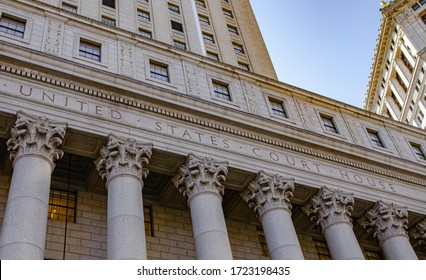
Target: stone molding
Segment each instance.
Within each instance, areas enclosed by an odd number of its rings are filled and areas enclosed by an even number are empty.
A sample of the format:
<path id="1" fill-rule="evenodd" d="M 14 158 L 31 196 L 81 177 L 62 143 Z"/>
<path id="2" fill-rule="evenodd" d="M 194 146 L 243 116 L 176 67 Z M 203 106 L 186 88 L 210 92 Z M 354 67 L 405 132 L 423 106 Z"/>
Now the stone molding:
<path id="1" fill-rule="evenodd" d="M 149 173 L 148 169 L 144 167 L 148 164 L 152 153 L 152 144 L 141 143 L 132 138 L 127 139 L 115 136 L 110 134 L 108 137 L 108 142 L 106 146 L 102 147 L 99 158 L 96 163 L 96 167 L 102 178 L 109 180 L 116 176 L 123 175 L 127 175 L 134 176 L 142 181 Z"/>
<path id="2" fill-rule="evenodd" d="M 426 219 L 424 219 L 416 224 L 416 231 L 413 235 L 412 233 L 412 238 L 417 239 L 415 240 L 420 239 L 419 241 L 419 245 L 424 245 L 426 248 Z"/>
<path id="3" fill-rule="evenodd" d="M 294 187 L 294 178 L 286 178 L 276 174 L 269 174 L 261 170 L 257 175 L 256 179 L 248 184 L 248 189 L 241 194 L 241 197 L 247 202 L 249 207 L 252 208 L 260 219 L 264 213 L 270 210 L 279 208 L 291 211 L 292 207 L 290 199 L 293 195 Z"/>
<path id="4" fill-rule="evenodd" d="M 50 120 L 43 116 L 33 116 L 19 111 L 17 114 L 17 119 L 14 126 L 11 129 L 11 137 L 7 142 L 8 151 L 10 151 L 10 158 L 12 162 L 22 156 L 29 155 L 33 155 L 40 156 L 46 159 L 53 165 L 55 161 L 62 158 L 64 152 L 58 148 L 63 142 L 67 127 L 67 123 L 61 122 L 55 122 Z"/>
<path id="5" fill-rule="evenodd" d="M 388 238 L 397 235 L 403 235 L 408 238 L 407 231 L 406 233 L 408 222 L 408 211 L 407 207 L 399 206 L 393 203 L 386 203 L 382 201 L 378 201 L 372 208 L 366 211 L 365 215 L 367 219 L 360 224 L 365 228 L 367 228 L 369 233 L 373 233 L 373 237 L 377 238 L 380 244 Z"/>
<path id="6" fill-rule="evenodd" d="M 228 162 L 224 161 L 217 161 L 210 157 L 199 157 L 191 153 L 188 156 L 185 164 L 181 165 L 179 169 L 179 173 L 172 179 L 175 186 L 184 197 L 188 197 L 188 201 L 196 195 L 207 192 L 214 193 L 220 195 L 224 195 L 224 187 L 221 183 L 221 181 L 225 181 L 228 170 Z"/>
<path id="7" fill-rule="evenodd" d="M 410 183 L 426 187 L 426 182 L 421 180 L 396 174 L 390 171 L 376 168 L 377 167 L 366 165 L 361 163 L 340 158 L 333 155 L 326 154 L 310 149 L 294 145 L 257 135 L 247 131 L 232 128 L 227 126 L 221 125 L 216 122 L 211 122 L 164 109 L 137 101 L 131 98 L 127 98 L 122 96 L 118 96 L 90 89 L 86 87 L 70 83 L 64 80 L 59 80 L 43 76 L 38 73 L 11 67 L 0 63 L 0 71 L 13 74 L 15 75 L 60 87 L 76 91 L 86 95 L 91 96 L 105 100 L 109 102 L 113 102 L 160 115 L 207 128 L 217 130 L 221 132 L 241 137 L 264 144 L 270 145 L 321 159 L 365 171 Z"/>
<path id="8" fill-rule="evenodd" d="M 302 208 L 307 215 L 310 216 L 312 221 L 316 221 L 316 223 L 323 231 L 329 226 L 334 224 L 343 222 L 348 223 L 352 225 L 351 213 L 353 209 L 354 199 L 354 193 L 346 193 L 338 189 L 331 189 L 324 186 L 319 190 L 318 194 L 312 197 L 309 203 Z"/>

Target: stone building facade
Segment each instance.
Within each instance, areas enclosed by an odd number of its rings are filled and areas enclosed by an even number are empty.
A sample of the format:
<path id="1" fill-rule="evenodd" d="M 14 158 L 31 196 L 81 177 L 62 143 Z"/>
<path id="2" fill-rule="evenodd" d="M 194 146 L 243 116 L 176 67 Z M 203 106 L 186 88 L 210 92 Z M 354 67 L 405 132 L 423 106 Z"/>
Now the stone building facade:
<path id="1" fill-rule="evenodd" d="M 148 39 L 133 29 L 139 9 L 114 0 L 115 9 L 103 7 L 112 1 L 70 1 L 78 6 L 77 13 L 57 1 L 34 1 L 20 0 L 0 2 L 0 191 L 0 259 L 376 259 L 425 259 L 426 193 L 425 156 L 426 138 L 424 131 L 272 79 L 274 72 L 262 76 L 261 57 L 246 52 L 251 72 L 225 59 L 219 43 L 221 62 L 192 49 L 185 50 L 161 39 L 154 22 L 151 30 L 159 40 Z M 231 7 L 246 44 L 251 40 L 244 22 L 255 22 L 254 17 L 240 22 L 244 1 L 203 1 L 209 7 Z M 101 16 L 116 9 L 116 27 L 102 21 Z M 148 1 L 182 7 L 190 1 Z M 99 11 L 99 18 L 93 19 L 88 11 Z M 146 1 L 126 1 L 138 7 Z"/>
<path id="2" fill-rule="evenodd" d="M 399 0 L 392 1 L 381 10 L 383 15 L 369 82 L 365 103 L 365 109 L 420 128 L 426 129 L 426 80 L 425 76 L 426 66 L 426 1 L 417 1 Z"/>

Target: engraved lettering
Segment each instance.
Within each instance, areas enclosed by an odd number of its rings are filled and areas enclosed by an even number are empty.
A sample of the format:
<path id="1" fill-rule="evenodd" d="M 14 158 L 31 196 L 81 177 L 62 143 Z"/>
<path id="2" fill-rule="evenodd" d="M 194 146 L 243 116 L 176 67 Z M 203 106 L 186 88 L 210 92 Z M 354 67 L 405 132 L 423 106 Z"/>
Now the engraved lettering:
<path id="1" fill-rule="evenodd" d="M 285 156 L 287 161 L 289 164 L 294 166 L 295 164 L 295 160 L 292 156 L 291 158 L 291 161 L 290 161 L 288 156 Z"/>
<path id="2" fill-rule="evenodd" d="M 162 131 L 163 130 L 161 124 L 163 123 L 159 122 L 154 123 L 156 124 L 156 130 L 158 131 Z"/>
<path id="3" fill-rule="evenodd" d="M 348 176 L 347 172 L 340 170 L 340 173 L 343 179 L 346 178 L 348 180 L 350 180 L 349 175 Z"/>
<path id="4" fill-rule="evenodd" d="M 354 175 L 354 179 L 359 183 L 362 183 L 363 182 L 362 178 L 358 175 Z"/>
<path id="5" fill-rule="evenodd" d="M 184 137 L 185 139 L 186 136 L 190 139 L 192 140 L 192 137 L 191 136 L 187 130 L 186 129 L 182 137 Z"/>
<path id="6" fill-rule="evenodd" d="M 380 180 L 379 183 L 380 184 L 382 189 L 386 189 L 386 187 L 383 181 Z"/>
<path id="7" fill-rule="evenodd" d="M 320 174 L 321 172 L 319 166 L 320 168 L 320 164 L 313 163 L 313 165 L 317 167 L 317 170 Z"/>
<path id="8" fill-rule="evenodd" d="M 65 107 L 68 107 L 68 97 L 66 97 L 65 100 L 65 105 L 64 103 Z"/>
<path id="9" fill-rule="evenodd" d="M 306 161 L 302 160 L 301 159 L 302 165 L 302 167 L 307 169 L 310 170 L 311 170 L 308 165 Z"/>
<path id="10" fill-rule="evenodd" d="M 270 154 L 270 158 L 275 161 L 278 161 L 279 159 L 279 157 L 276 153 L 272 152 Z"/>
<path id="11" fill-rule="evenodd" d="M 171 128 L 171 131 L 174 136 L 175 133 L 175 129 L 178 127 L 171 125 L 166 125 Z"/>
<path id="12" fill-rule="evenodd" d="M 102 106 L 95 105 L 97 106 L 94 108 L 96 108 L 95 113 L 98 115 L 103 115 L 102 112 Z"/>
<path id="13" fill-rule="evenodd" d="M 374 179 L 371 179 L 371 182 L 369 177 L 368 179 L 367 177 L 367 181 L 371 186 L 375 187 L 376 185 L 376 183 Z"/>
<path id="14" fill-rule="evenodd" d="M 213 136 L 209 137 L 211 138 L 211 141 L 212 145 L 218 146 L 216 145 L 218 145 L 217 142 L 217 137 Z"/>
<path id="15" fill-rule="evenodd" d="M 43 92 L 42 99 L 42 101 L 45 101 L 45 97 L 51 101 L 53 104 L 55 101 L 55 95 L 53 92 L 52 96 L 50 96 L 45 92 Z"/>
<path id="16" fill-rule="evenodd" d="M 393 192 L 397 192 L 397 190 L 395 188 L 393 184 L 389 183 L 390 188 Z"/>
<path id="17" fill-rule="evenodd" d="M 20 93 L 25 96 L 31 96 L 32 94 L 32 90 L 34 89 L 30 88 L 29 93 L 24 93 L 23 91 L 23 87 L 21 84 L 20 89 Z"/>
<path id="18" fill-rule="evenodd" d="M 224 149 L 225 148 L 229 149 L 230 148 L 229 141 L 228 140 L 224 140 L 222 141 L 224 145 Z"/>
<path id="19" fill-rule="evenodd" d="M 112 119 L 116 119 L 118 120 L 122 118 L 122 116 L 120 112 L 115 110 L 111 110 L 111 117 Z"/>
<path id="20" fill-rule="evenodd" d="M 76 102 L 80 103 L 80 110 L 84 111 L 82 110 L 84 109 L 83 106 L 89 104 L 87 102 L 83 102 L 83 101 L 76 100 Z"/>
<path id="21" fill-rule="evenodd" d="M 195 134 L 197 134 L 200 142 L 204 142 L 202 141 L 202 137 L 200 137 L 204 135 L 205 134 L 194 131 Z"/>
<path id="22" fill-rule="evenodd" d="M 260 157 L 264 157 L 256 152 L 261 150 L 259 148 L 253 148 L 253 152 L 256 156 Z"/>

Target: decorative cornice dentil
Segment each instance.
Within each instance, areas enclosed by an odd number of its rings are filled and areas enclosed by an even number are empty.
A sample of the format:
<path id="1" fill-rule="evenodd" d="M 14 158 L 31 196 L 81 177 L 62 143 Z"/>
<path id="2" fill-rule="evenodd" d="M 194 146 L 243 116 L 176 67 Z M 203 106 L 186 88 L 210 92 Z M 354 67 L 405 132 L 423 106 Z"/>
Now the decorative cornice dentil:
<path id="1" fill-rule="evenodd" d="M 26 155 L 36 155 L 48 159 L 53 167 L 53 162 L 63 157 L 63 151 L 57 148 L 62 144 L 66 131 L 67 123 L 61 122 L 55 122 L 50 120 L 43 116 L 38 117 L 26 114 L 22 112 L 18 112 L 15 124 L 11 129 L 11 138 L 7 141 L 8 151 L 10 151 L 10 159 L 14 161 L 21 156 Z"/>
<path id="2" fill-rule="evenodd" d="M 374 206 L 365 213 L 367 220 L 361 223 L 362 227 L 368 228 L 369 233 L 373 232 L 373 237 L 376 237 L 380 243 L 390 237 L 397 235 L 403 235 L 408 238 L 407 232 L 408 216 L 408 212 L 407 207 L 399 206 L 392 203 L 386 203 L 382 201 L 378 201 Z"/>
<path id="3" fill-rule="evenodd" d="M 264 213 L 271 209 L 280 208 L 291 211 L 292 207 L 290 199 L 293 195 L 294 187 L 294 179 L 285 178 L 277 174 L 272 175 L 260 170 L 257 175 L 256 179 L 248 184 L 248 189 L 241 194 L 241 196 L 248 204 L 251 207 L 260 219 Z"/>
<path id="4" fill-rule="evenodd" d="M 351 224 L 352 220 L 351 217 L 351 213 L 353 209 L 354 199 L 354 193 L 345 193 L 339 189 L 331 189 L 324 186 L 319 190 L 318 194 L 312 197 L 309 203 L 304 206 L 303 209 L 306 214 L 311 217 L 312 221 L 316 221 L 316 223 L 323 231 L 329 226 L 333 224 L 342 222 Z"/>
<path id="5" fill-rule="evenodd" d="M 225 181 L 228 170 L 228 162 L 215 160 L 210 157 L 199 157 L 191 153 L 188 155 L 186 163 L 179 168 L 179 173 L 172 179 L 175 186 L 184 197 L 188 197 L 188 201 L 193 197 L 198 194 L 206 192 L 210 192 L 221 195 L 224 195 L 224 187 L 221 183 L 221 181 Z"/>
<path id="6" fill-rule="evenodd" d="M 145 167 L 149 162 L 152 152 L 152 144 L 143 144 L 131 138 L 127 139 L 118 137 L 113 135 L 109 135 L 107 145 L 102 148 L 100 152 L 100 158 L 97 160 L 96 165 L 98 171 L 102 178 L 109 180 L 114 177 L 120 175 L 131 175 L 136 177 L 141 180 L 147 176 L 149 172 Z"/>
<path id="7" fill-rule="evenodd" d="M 416 239 L 420 239 L 419 241 L 419 245 L 424 245 L 426 248 L 426 219 L 425 219 L 416 224 L 416 229 L 417 229 L 415 233 L 413 235 L 412 233 L 412 238 Z"/>

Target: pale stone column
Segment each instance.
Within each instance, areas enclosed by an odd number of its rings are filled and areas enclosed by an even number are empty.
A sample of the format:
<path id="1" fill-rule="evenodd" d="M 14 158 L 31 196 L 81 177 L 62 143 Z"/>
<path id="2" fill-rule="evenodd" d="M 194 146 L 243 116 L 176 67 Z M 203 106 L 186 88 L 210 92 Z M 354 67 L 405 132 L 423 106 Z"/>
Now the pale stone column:
<path id="1" fill-rule="evenodd" d="M 16 122 L 11 131 L 11 137 L 7 143 L 14 169 L 12 177 L 0 241 L 0 259 L 44 259 L 45 243 L 47 224 L 51 174 L 54 168 L 54 161 L 63 157 L 63 152 L 56 148 L 61 145 L 66 131 L 66 123 L 53 122 L 43 117 L 33 117 L 19 111 Z"/>
<path id="2" fill-rule="evenodd" d="M 115 260 L 126 260 L 133 259 L 142 260 L 146 259 L 146 245 L 144 223 L 144 218 L 142 194 L 143 180 L 147 175 L 148 171 L 144 166 L 148 164 L 148 159 L 151 155 L 152 145 L 140 143 L 133 139 L 125 139 L 110 135 L 107 146 L 103 147 L 101 151 L 101 157 L 97 163 L 97 169 L 102 177 L 107 179 L 106 185 L 108 193 L 107 232 L 107 258 Z"/>
<path id="3" fill-rule="evenodd" d="M 425 219 L 421 221 L 416 225 L 416 231 L 412 236 L 412 238 L 417 239 L 415 240 L 419 239 L 419 245 L 424 246 L 426 247 L 426 219 Z"/>
<path id="4" fill-rule="evenodd" d="M 392 203 L 386 203 L 382 201 L 378 201 L 373 208 L 367 211 L 365 215 L 367 219 L 362 225 L 369 228 L 367 232 L 373 232 L 373 236 L 377 238 L 379 245 L 382 249 L 386 259 L 397 260 L 416 260 L 418 259 L 409 241 L 409 238 L 406 232 L 408 221 L 407 219 L 408 215 L 407 207 L 398 206 Z"/>
<path id="5" fill-rule="evenodd" d="M 222 207 L 222 196 L 224 192 L 224 187 L 220 182 L 225 180 L 228 162 L 220 162 L 208 157 L 198 157 L 189 153 L 186 163 L 180 167 L 179 173 L 173 180 L 175 185 L 184 196 L 188 198 L 188 204 L 190 208 L 195 245 L 197 258 L 201 260 L 232 260 L 232 255 Z"/>
<path id="6" fill-rule="evenodd" d="M 352 193 L 343 193 L 340 189 L 333 190 L 326 187 L 322 187 L 317 195 L 312 197 L 309 203 L 304 206 L 303 209 L 308 216 L 312 216 L 312 220 L 316 220 L 316 222 L 320 227 L 328 245 L 332 258 L 336 260 L 365 260 L 364 256 L 354 233 L 351 216 L 351 211 L 353 210 L 354 196 Z"/>
<path id="7" fill-rule="evenodd" d="M 304 259 L 303 255 L 291 217 L 291 210 L 292 206 L 289 198 L 292 197 L 294 189 L 294 179 L 288 179 L 278 175 L 270 175 L 261 170 L 254 181 L 250 182 L 246 191 L 241 194 L 242 198 L 247 202 L 250 208 L 253 208 L 259 219 L 262 224 L 270 257 L 274 260 L 285 259 L 294 259 L 292 260 Z"/>

